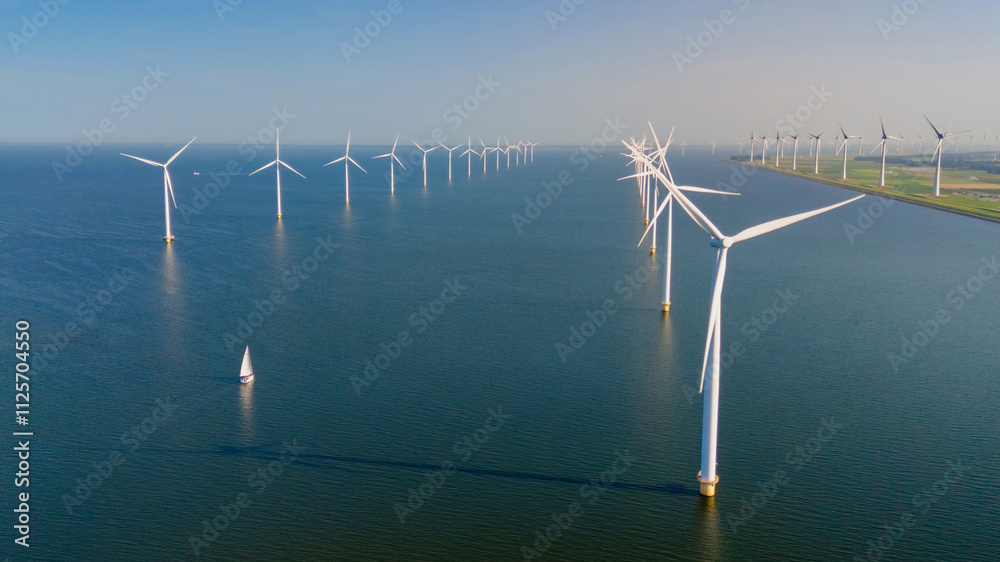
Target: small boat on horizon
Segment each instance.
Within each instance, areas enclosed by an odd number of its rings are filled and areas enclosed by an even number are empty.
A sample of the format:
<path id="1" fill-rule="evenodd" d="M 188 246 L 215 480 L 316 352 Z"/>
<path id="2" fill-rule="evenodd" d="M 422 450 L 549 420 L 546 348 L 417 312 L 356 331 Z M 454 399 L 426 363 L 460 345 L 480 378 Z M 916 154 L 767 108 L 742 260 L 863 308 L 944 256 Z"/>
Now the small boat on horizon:
<path id="1" fill-rule="evenodd" d="M 249 347 L 247 346 L 242 362 L 240 374 L 240 383 L 245 384 L 249 383 L 254 380 L 254 376 L 249 353 Z"/>

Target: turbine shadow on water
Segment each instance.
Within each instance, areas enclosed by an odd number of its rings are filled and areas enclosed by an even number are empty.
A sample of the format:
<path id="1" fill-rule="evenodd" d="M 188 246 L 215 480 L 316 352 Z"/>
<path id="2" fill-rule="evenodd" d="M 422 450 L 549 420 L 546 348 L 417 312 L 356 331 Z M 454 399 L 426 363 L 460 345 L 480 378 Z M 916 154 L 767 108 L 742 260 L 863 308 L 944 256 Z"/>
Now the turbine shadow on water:
<path id="1" fill-rule="evenodd" d="M 397 468 L 415 470 L 441 470 L 440 464 L 384 459 L 342 456 L 317 453 L 303 453 L 298 456 L 297 463 L 302 463 L 317 467 L 333 468 L 328 463 L 339 463 Z M 592 485 L 591 480 L 579 477 L 561 475 L 471 467 L 453 467 L 456 472 L 477 476 L 506 478 L 516 480 L 540 482 L 552 482 L 576 485 Z M 688 496 L 699 496 L 698 490 L 678 483 L 654 484 L 616 482 L 607 485 L 608 488 Z M 247 457 L 265 461 L 278 460 L 280 456 L 277 452 L 263 450 L 264 445 L 241 447 L 230 445 L 221 445 L 213 452 L 203 451 L 195 453 Z"/>

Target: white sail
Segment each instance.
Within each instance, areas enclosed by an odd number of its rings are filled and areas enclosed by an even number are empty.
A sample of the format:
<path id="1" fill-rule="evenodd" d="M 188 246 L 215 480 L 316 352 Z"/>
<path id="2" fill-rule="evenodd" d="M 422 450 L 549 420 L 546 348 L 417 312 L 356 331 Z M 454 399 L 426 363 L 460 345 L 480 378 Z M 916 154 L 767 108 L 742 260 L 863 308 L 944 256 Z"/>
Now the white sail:
<path id="1" fill-rule="evenodd" d="M 253 379 L 253 371 L 250 359 L 249 352 L 249 347 L 247 347 L 244 355 L 241 368 L 240 377 L 241 382 L 248 382 Z"/>

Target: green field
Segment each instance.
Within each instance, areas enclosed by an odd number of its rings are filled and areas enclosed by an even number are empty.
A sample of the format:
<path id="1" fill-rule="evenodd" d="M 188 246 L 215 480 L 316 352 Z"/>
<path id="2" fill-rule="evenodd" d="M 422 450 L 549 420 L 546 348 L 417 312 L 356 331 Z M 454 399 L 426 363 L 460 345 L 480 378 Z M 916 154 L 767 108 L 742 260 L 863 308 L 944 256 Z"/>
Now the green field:
<path id="1" fill-rule="evenodd" d="M 814 157 L 799 155 L 797 171 L 792 171 L 792 157 L 787 151 L 785 156 L 781 158 L 780 168 L 775 168 L 773 155 L 769 155 L 766 164 L 760 164 L 759 156 L 753 165 L 758 168 L 777 172 L 886 197 L 892 198 L 984 219 L 1000 222 L 1000 201 L 982 200 L 992 196 L 1000 196 L 1000 175 L 988 173 L 984 170 L 954 169 L 943 169 L 941 179 L 941 197 L 933 197 L 934 166 L 915 167 L 886 163 L 885 188 L 878 186 L 880 161 L 853 161 L 854 155 L 848 156 L 847 171 L 847 180 L 842 180 L 843 156 L 821 156 L 819 162 L 819 174 L 814 176 Z"/>

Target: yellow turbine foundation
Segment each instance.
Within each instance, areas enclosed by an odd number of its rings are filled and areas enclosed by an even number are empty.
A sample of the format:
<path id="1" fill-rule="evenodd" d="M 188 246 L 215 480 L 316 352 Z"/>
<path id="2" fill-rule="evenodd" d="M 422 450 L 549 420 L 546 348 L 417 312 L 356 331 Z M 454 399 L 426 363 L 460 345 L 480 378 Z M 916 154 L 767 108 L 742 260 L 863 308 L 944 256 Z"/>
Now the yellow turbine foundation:
<path id="1" fill-rule="evenodd" d="M 719 480 L 718 474 L 712 482 L 705 481 L 701 479 L 701 474 L 700 470 L 698 474 L 698 478 L 700 485 L 700 495 L 708 497 L 713 497 L 715 494 L 715 488 Z"/>

